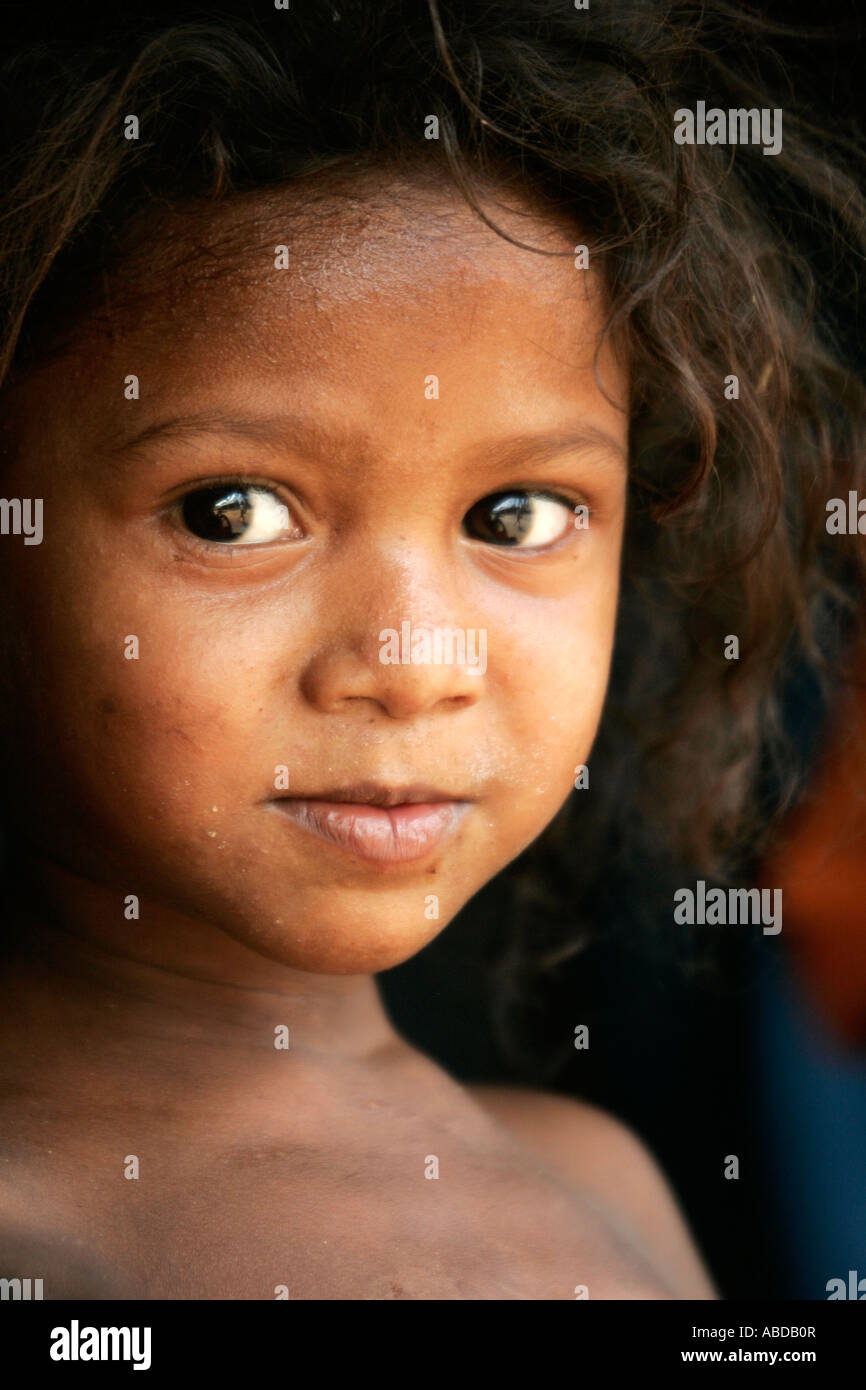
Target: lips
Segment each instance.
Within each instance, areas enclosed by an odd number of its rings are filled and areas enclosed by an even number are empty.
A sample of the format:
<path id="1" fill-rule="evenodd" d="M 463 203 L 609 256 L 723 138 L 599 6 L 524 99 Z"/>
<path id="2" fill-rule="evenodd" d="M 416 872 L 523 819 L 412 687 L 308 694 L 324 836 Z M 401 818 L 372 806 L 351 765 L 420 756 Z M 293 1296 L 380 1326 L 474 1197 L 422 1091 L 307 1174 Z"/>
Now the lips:
<path id="1" fill-rule="evenodd" d="M 455 834 L 471 803 L 425 784 L 414 784 L 402 787 L 387 787 L 380 784 L 360 783 L 318 796 L 282 798 L 270 803 L 282 814 L 302 829 L 352 855 L 379 864 L 413 862 L 433 853 Z"/>

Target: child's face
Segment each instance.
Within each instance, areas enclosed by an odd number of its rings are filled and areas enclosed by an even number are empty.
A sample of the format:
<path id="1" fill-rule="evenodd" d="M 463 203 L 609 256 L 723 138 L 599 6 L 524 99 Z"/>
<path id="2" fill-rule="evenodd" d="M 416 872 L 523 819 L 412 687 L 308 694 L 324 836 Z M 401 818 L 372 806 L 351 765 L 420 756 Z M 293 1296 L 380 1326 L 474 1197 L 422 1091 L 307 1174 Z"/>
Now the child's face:
<path id="1" fill-rule="evenodd" d="M 506 243 L 446 191 L 359 183 L 352 197 L 319 204 L 307 225 L 296 219 L 297 193 L 251 197 L 212 216 L 212 233 L 241 229 L 237 268 L 208 281 L 209 255 L 162 281 L 143 312 L 123 310 L 123 292 L 151 271 L 160 247 L 109 283 L 113 333 L 81 334 L 73 355 L 49 364 L 8 395 L 14 457 L 3 478 L 6 497 L 44 498 L 44 543 L 0 539 L 4 608 L 3 657 L 15 674 L 3 703 L 15 824 L 43 854 L 116 889 L 120 930 L 126 894 L 140 895 L 142 929 L 182 913 L 214 924 L 263 954 L 308 971 L 352 973 L 384 969 L 419 951 L 484 883 L 537 837 L 565 800 L 597 732 L 612 651 L 626 485 L 625 376 L 606 349 L 601 359 L 603 394 L 593 375 L 593 355 L 604 312 L 598 288 L 572 257 L 547 258 Z M 453 831 L 430 853 L 397 863 L 364 858 L 319 837 L 286 813 L 286 797 L 314 797 L 354 782 L 428 783 L 469 804 Z M 383 633 L 459 629 L 470 643 L 463 666 L 445 647 L 438 661 L 382 662 Z M 252 510 L 244 524 L 230 485 L 187 506 L 187 517 L 206 535 L 235 518 L 235 543 L 205 542 L 184 528 L 178 505 L 186 493 L 243 476 L 260 490 L 240 500 Z M 582 239 L 566 227 L 489 211 L 520 239 L 563 251 Z M 211 416 L 210 427 L 158 433 L 158 426 L 175 417 Z M 481 506 L 483 499 L 520 490 L 518 504 Z M 525 537 L 514 545 L 496 543 L 497 514 L 506 534 Z M 275 247 L 289 245 L 288 269 L 275 269 Z M 587 529 L 574 525 L 581 502 L 592 509 Z M 125 380 L 137 376 L 140 398 L 126 399 Z M 562 501 L 525 498 L 531 489 L 562 495 Z M 124 443 L 150 430 L 133 453 Z M 519 532 L 520 498 L 530 506 Z"/>

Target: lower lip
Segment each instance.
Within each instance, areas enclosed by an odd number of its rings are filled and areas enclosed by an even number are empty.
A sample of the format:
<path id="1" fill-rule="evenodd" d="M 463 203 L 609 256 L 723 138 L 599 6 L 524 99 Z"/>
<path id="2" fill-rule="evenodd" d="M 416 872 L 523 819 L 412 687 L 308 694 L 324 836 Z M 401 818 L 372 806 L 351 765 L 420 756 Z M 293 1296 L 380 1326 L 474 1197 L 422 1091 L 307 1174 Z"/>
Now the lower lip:
<path id="1" fill-rule="evenodd" d="M 404 863 L 421 859 L 440 847 L 453 836 L 471 804 L 464 801 L 407 804 L 386 808 L 362 804 L 285 798 L 272 803 L 279 811 L 304 829 L 357 857 L 380 863 Z"/>

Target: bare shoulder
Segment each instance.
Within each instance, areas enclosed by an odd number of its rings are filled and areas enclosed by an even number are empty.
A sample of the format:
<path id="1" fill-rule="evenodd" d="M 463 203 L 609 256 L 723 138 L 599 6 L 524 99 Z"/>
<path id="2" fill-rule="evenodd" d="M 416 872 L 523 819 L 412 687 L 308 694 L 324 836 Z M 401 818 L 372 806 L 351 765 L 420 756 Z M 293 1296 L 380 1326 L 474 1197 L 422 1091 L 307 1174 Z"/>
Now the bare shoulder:
<path id="1" fill-rule="evenodd" d="M 593 1104 L 548 1092 L 515 1086 L 471 1085 L 466 1088 L 472 1098 L 494 1119 L 517 1136 L 559 1172 L 631 1230 L 656 1268 L 688 1299 L 714 1299 L 718 1296 L 668 1181 L 648 1148 L 627 1125 Z"/>
<path id="2" fill-rule="evenodd" d="M 43 1230 L 8 1222 L 0 1212 L 0 1248 L 3 1264 L 0 1297 L 44 1299 L 120 1299 L 127 1296 L 116 1273 L 88 1249 L 81 1238 L 62 1231 Z"/>
<path id="3" fill-rule="evenodd" d="M 60 1208 L 42 1200 L 44 1194 L 31 1182 L 11 1179 L 5 1171 L 0 1177 L 0 1275 L 7 1280 L 0 1291 L 0 1298 L 66 1299 L 125 1298 L 121 1280 L 106 1260 L 93 1250 L 76 1225 L 65 1219 Z"/>

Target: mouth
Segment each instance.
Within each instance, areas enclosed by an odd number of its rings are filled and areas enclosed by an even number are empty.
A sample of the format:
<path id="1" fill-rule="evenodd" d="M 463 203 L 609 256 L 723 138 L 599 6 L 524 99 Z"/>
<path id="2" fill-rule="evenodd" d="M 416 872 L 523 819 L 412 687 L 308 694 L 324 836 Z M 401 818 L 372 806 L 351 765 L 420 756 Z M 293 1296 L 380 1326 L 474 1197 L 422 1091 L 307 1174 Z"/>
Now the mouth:
<path id="1" fill-rule="evenodd" d="M 381 864 L 413 862 L 424 858 L 445 844 L 457 831 L 471 805 L 471 800 L 426 784 L 417 783 L 400 787 L 364 782 L 307 795 L 273 799 L 271 805 L 303 830 L 356 857 Z"/>

